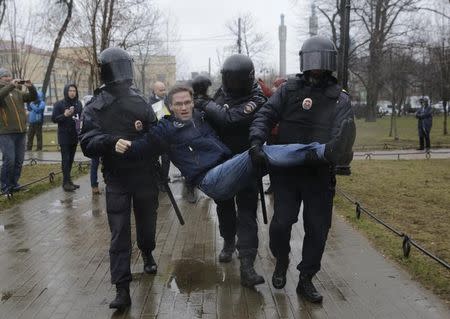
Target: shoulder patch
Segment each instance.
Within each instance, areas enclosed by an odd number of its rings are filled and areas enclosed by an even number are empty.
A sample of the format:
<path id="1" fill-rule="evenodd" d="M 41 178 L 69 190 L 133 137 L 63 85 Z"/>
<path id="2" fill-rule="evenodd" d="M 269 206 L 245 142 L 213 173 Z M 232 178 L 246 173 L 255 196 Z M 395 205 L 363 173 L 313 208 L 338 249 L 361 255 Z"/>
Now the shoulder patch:
<path id="1" fill-rule="evenodd" d="M 245 105 L 244 108 L 244 112 L 245 114 L 249 114 L 255 111 L 257 106 L 253 101 L 251 101 Z"/>

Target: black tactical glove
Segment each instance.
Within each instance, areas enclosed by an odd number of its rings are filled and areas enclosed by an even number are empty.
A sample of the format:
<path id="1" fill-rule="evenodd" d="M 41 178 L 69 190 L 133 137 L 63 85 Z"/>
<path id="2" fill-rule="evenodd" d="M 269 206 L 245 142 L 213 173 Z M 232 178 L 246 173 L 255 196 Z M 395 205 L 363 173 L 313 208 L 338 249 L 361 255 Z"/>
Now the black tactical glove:
<path id="1" fill-rule="evenodd" d="M 259 143 L 254 143 L 249 150 L 249 154 L 254 168 L 257 173 L 260 177 L 262 177 L 263 173 L 267 168 L 267 157 L 262 148 L 262 145 Z"/>

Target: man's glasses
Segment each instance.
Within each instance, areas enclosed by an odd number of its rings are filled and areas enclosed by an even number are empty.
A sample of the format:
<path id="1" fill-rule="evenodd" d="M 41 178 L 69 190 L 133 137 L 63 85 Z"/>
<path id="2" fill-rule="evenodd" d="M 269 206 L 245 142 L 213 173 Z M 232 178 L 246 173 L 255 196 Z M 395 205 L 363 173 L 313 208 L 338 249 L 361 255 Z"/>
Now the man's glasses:
<path id="1" fill-rule="evenodd" d="M 183 102 L 176 102 L 172 105 L 175 107 L 189 106 L 192 105 L 193 101 L 191 100 L 187 100 Z"/>

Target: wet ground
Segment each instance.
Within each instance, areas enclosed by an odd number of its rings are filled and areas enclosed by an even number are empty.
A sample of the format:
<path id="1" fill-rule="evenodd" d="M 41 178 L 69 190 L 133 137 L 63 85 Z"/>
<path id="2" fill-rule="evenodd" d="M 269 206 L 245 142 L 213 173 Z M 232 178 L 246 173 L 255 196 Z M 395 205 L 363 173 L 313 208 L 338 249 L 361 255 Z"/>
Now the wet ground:
<path id="1" fill-rule="evenodd" d="M 126 313 L 118 313 L 108 309 L 108 303 L 114 296 L 114 287 L 110 284 L 109 269 L 109 231 L 106 218 L 104 195 L 92 198 L 87 176 L 78 181 L 82 188 L 75 193 L 65 193 L 59 187 L 19 206 L 0 214 L 0 319 L 25 318 L 267 318 L 450 318 L 450 309 L 433 295 L 411 280 L 407 274 L 388 261 L 371 247 L 367 240 L 335 215 L 323 261 L 323 268 L 314 281 L 324 297 L 324 305 L 312 305 L 298 296 L 295 291 L 298 273 L 295 267 L 300 257 L 303 233 L 301 219 L 293 229 L 291 263 L 288 274 L 288 283 L 284 289 L 276 290 L 269 284 L 275 262 L 268 249 L 268 227 L 260 222 L 260 247 L 255 269 L 266 278 L 266 283 L 251 289 L 241 287 L 239 281 L 239 263 L 236 256 L 230 264 L 219 264 L 217 257 L 223 243 L 219 235 L 214 203 L 203 195 L 195 205 L 185 202 L 181 197 L 182 183 L 178 181 L 171 184 L 186 221 L 186 226 L 180 226 L 165 194 L 160 197 L 157 236 L 157 247 L 154 254 L 159 266 L 157 275 L 143 275 L 140 254 L 133 240 L 132 269 L 134 280 L 131 285 L 132 307 Z M 267 202 L 271 213 L 271 197 L 267 196 Z"/>

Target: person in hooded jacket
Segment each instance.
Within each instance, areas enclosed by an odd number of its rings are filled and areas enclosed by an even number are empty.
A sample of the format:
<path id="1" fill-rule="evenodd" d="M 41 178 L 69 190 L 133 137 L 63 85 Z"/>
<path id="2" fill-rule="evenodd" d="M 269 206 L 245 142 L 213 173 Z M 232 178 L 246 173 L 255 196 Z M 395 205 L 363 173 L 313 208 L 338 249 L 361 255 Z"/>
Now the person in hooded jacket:
<path id="1" fill-rule="evenodd" d="M 45 98 L 43 93 L 44 92 L 40 91 L 36 94 L 38 95 L 38 99 L 32 102 L 27 105 L 27 109 L 29 113 L 28 116 L 29 128 L 28 126 L 27 145 L 27 150 L 30 151 L 32 150 L 34 137 L 35 135 L 37 140 L 37 144 L 36 151 L 42 151 L 42 127 L 44 118 L 45 102 Z"/>
<path id="2" fill-rule="evenodd" d="M 424 145 L 427 152 L 429 151 L 431 146 L 430 141 L 430 133 L 432 126 L 432 109 L 427 100 L 422 97 L 419 101 L 421 106 L 415 115 L 418 120 L 418 124 L 419 146 L 418 150 L 424 150 Z"/>
<path id="3" fill-rule="evenodd" d="M 62 161 L 63 183 L 63 189 L 68 192 L 76 190 L 80 186 L 73 183 L 71 177 L 71 171 L 77 146 L 78 142 L 78 136 L 82 109 L 82 105 L 78 97 L 78 90 L 76 84 L 67 84 L 64 89 L 64 99 L 55 103 L 52 115 L 52 121 L 58 124 L 58 129 L 57 133 L 58 137 L 58 143 L 60 147 Z"/>

